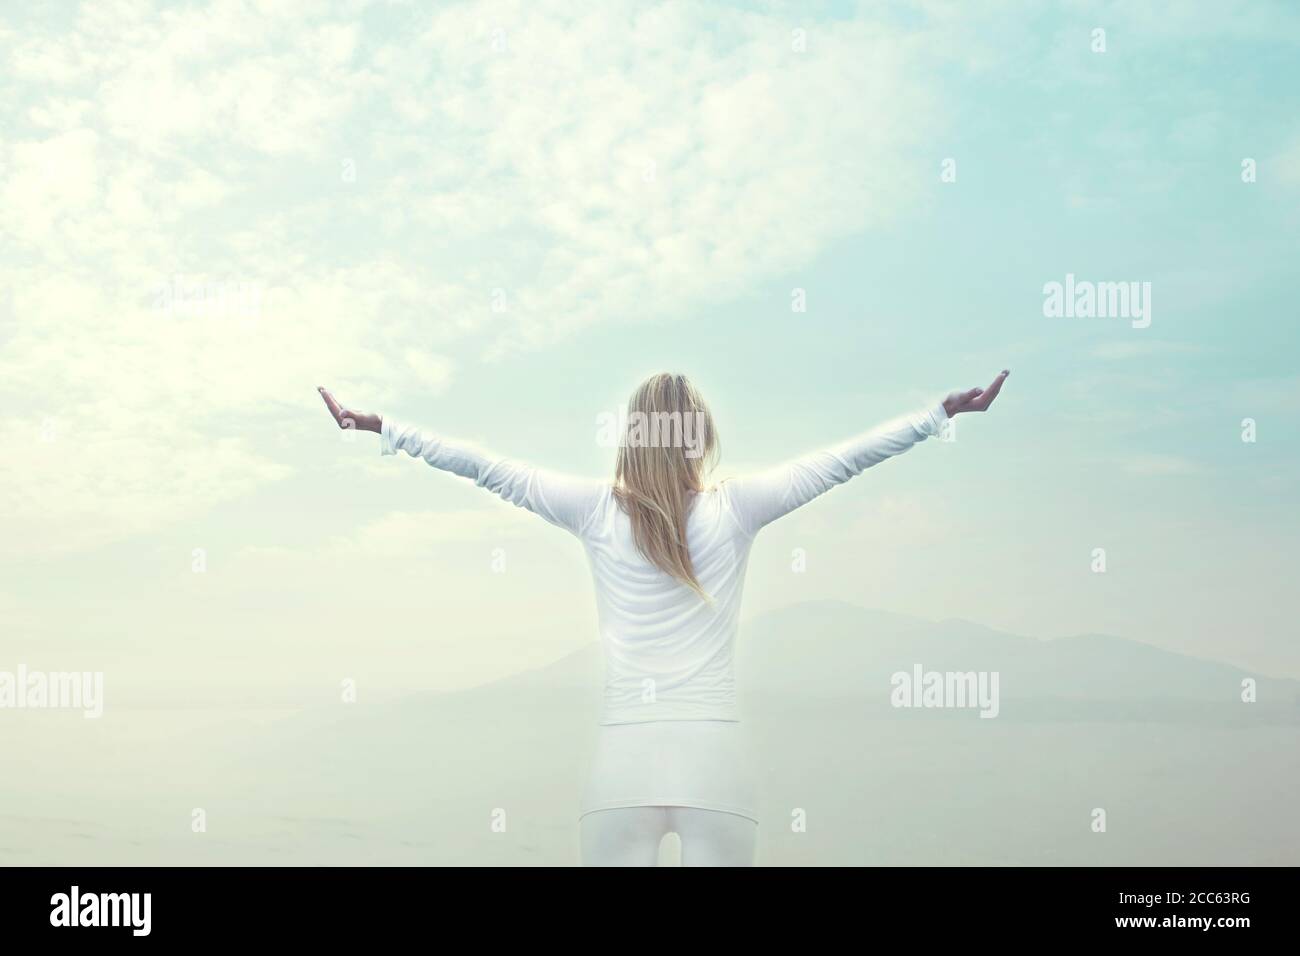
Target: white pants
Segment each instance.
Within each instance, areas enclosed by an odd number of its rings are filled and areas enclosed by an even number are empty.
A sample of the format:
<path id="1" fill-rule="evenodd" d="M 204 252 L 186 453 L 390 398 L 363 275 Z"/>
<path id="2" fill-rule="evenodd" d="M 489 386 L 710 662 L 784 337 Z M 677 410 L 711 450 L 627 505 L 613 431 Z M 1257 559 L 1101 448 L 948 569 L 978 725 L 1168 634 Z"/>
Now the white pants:
<path id="1" fill-rule="evenodd" d="M 676 832 L 681 842 L 681 866 L 753 866 L 757 823 L 747 817 L 727 812 L 675 806 L 640 806 L 593 811 L 582 816 L 580 822 L 581 855 L 583 866 L 657 866 L 660 843 L 666 834 Z"/>

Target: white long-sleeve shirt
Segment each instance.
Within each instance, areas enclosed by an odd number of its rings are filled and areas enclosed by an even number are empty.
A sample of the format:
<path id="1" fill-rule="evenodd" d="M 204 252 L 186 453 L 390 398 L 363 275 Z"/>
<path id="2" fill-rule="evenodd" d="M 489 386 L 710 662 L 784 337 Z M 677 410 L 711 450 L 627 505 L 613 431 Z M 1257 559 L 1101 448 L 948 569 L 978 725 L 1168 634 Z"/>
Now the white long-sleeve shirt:
<path id="1" fill-rule="evenodd" d="M 694 496 L 687 524 L 687 543 L 698 582 L 713 601 L 709 602 L 644 558 L 633 539 L 629 518 L 618 503 L 610 483 L 565 476 L 493 455 L 451 439 L 432 436 L 383 416 L 381 453 L 403 451 L 440 469 L 457 474 L 573 533 L 583 542 L 592 570 L 606 670 L 602 725 L 661 720 L 738 720 L 733 664 L 734 648 L 747 561 L 754 537 L 761 528 L 867 469 L 938 433 L 948 418 L 942 403 L 890 422 L 823 451 L 809 454 L 755 475 L 727 480 Z"/>

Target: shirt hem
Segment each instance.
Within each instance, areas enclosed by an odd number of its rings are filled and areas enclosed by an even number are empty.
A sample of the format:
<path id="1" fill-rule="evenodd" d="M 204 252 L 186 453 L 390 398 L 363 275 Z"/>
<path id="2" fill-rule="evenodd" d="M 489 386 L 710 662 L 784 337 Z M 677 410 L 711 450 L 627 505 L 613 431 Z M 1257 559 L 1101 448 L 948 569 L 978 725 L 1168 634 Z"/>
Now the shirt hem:
<path id="1" fill-rule="evenodd" d="M 676 716 L 656 716 L 616 718 L 603 718 L 598 721 L 598 726 L 612 726 L 661 722 L 718 722 L 741 723 L 739 715 L 722 716 L 714 715 L 678 715 Z"/>
<path id="2" fill-rule="evenodd" d="M 758 824 L 759 820 L 755 811 L 749 808 L 707 801 L 659 798 L 649 798 L 607 802 L 580 808 L 579 819 L 591 813 L 607 810 L 643 807 L 682 807 L 692 809 L 700 809 L 727 813 L 743 817 Z"/>

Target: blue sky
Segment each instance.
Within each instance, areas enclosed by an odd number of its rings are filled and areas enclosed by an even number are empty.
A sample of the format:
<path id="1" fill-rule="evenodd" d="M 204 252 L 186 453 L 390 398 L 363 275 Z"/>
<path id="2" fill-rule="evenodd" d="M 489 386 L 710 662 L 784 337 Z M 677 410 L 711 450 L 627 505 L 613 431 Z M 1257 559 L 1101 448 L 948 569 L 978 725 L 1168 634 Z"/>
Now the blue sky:
<path id="1" fill-rule="evenodd" d="M 582 18 L 553 3 L 325 3 L 310 14 L 256 3 L 119 3 L 20 10 L 2 24 L 0 389 L 6 402 L 1 603 L 14 656 L 34 666 L 104 667 L 254 688 L 363 670 L 378 685 L 463 685 L 547 662 L 595 637 L 578 545 L 467 485 L 333 432 L 313 388 L 553 467 L 601 476 L 613 466 L 594 426 L 646 373 L 666 368 L 691 374 L 719 416 L 725 473 L 756 467 L 828 442 L 1010 367 L 1014 373 L 993 415 L 959 423 L 957 442 L 918 449 L 764 533 L 752 561 L 748 613 L 811 598 L 835 598 L 933 618 L 960 617 L 1043 637 L 1099 630 L 1293 677 L 1300 673 L 1287 605 L 1296 566 L 1296 253 L 1300 219 L 1300 15 L 1286 3 L 1002 4 L 786 5 L 608 5 Z M 1071 273 L 1083 280 L 1151 282 L 1153 323 L 1044 317 L 1042 287 Z M 158 309 L 158 285 L 176 275 L 259 290 L 255 312 L 193 294 L 170 312 Z M 792 549 L 809 553 L 807 572 L 790 572 Z M 1093 549 L 1106 548 L 1106 574 L 1089 570 Z M 489 571 L 495 547 L 509 556 L 505 575 Z M 1257 442 L 1241 442 L 1242 419 L 1257 421 Z M 805 290 L 807 312 L 791 312 L 792 289 Z"/>

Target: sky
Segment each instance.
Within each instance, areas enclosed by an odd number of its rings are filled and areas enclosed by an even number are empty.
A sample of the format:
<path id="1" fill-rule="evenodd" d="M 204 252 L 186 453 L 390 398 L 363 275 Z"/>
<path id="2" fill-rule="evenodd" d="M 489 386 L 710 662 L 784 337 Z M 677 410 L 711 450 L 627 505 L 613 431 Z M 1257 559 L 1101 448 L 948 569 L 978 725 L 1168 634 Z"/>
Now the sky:
<path id="1" fill-rule="evenodd" d="M 0 482 L 0 666 L 104 671 L 132 704 L 291 704 L 355 679 L 367 694 L 468 686 L 541 666 L 596 639 L 592 592 L 580 546 L 558 530 L 418 461 L 380 457 L 376 436 L 340 434 L 315 394 L 325 384 L 344 401 L 561 471 L 607 477 L 613 465 L 596 426 L 651 371 L 686 372 L 710 401 L 722 436 L 722 476 L 771 464 L 1013 371 L 992 413 L 959 419 L 954 441 L 927 443 L 764 531 L 751 558 L 745 616 L 810 599 L 835 599 L 935 620 L 962 618 L 1037 638 L 1104 632 L 1281 676 L 1300 677 L 1291 610 L 1298 532 L 1296 251 L 1300 246 L 1300 9 L 1281 3 L 597 4 L 535 2 L 123 3 L 11 5 L 0 21 Z M 1149 288 L 1147 319 L 1045 315 L 1045 287 L 1068 280 Z"/>

